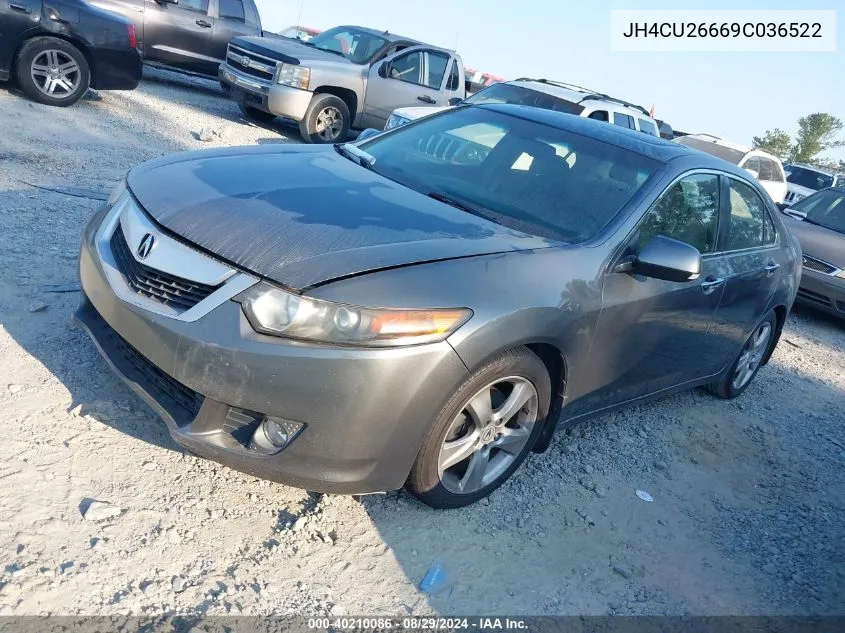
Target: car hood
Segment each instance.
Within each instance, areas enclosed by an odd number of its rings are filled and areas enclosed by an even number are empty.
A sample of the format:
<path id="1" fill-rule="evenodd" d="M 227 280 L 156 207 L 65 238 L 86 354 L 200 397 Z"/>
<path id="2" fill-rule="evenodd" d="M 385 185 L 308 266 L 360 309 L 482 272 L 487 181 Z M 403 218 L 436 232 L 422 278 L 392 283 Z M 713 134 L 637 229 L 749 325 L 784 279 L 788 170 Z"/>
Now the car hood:
<path id="1" fill-rule="evenodd" d="M 355 64 L 343 56 L 308 46 L 296 40 L 279 37 L 240 36 L 232 39 L 231 43 L 246 50 L 291 64 L 305 65 L 309 62 L 327 63 L 347 66 Z"/>
<path id="2" fill-rule="evenodd" d="M 407 107 L 395 109 L 393 113 L 411 121 L 452 108 L 454 106 L 429 106 L 427 107 Z"/>
<path id="3" fill-rule="evenodd" d="M 802 195 L 806 197 L 816 192 L 816 190 L 806 187 L 792 183 L 787 182 L 787 190 L 791 193 L 797 193 Z"/>
<path id="4" fill-rule="evenodd" d="M 160 226 L 226 261 L 291 288 L 301 289 L 369 271 L 432 261 L 546 247 L 555 243 L 513 230 L 439 202 L 385 178 L 337 154 L 332 146 L 242 147 L 177 154 L 140 165 L 130 172 L 127 184 L 139 203 Z"/>
<path id="5" fill-rule="evenodd" d="M 800 243 L 804 254 L 826 262 L 841 269 L 845 269 L 845 235 L 836 231 L 788 216 L 783 221 Z"/>

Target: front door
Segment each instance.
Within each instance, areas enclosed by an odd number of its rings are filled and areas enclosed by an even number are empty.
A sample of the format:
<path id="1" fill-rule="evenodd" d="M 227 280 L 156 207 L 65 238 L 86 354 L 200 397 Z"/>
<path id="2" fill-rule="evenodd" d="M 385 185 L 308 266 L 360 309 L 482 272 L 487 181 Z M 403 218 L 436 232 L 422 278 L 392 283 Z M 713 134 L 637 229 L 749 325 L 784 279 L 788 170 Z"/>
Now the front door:
<path id="1" fill-rule="evenodd" d="M 155 0 L 146 0 L 144 38 L 144 55 L 146 60 L 167 64 L 186 70 L 199 73 L 216 75 L 219 62 L 211 56 L 211 40 L 214 20 L 209 15 L 209 0 L 180 0 L 179 4 L 160 3 Z"/>
<path id="2" fill-rule="evenodd" d="M 252 14 L 244 4 L 244 0 L 218 0 L 218 12 L 214 22 L 212 33 L 211 48 L 210 54 L 217 60 L 218 64 L 224 61 L 229 41 L 234 37 L 241 35 L 258 35 L 260 31 L 253 19 Z"/>
<path id="3" fill-rule="evenodd" d="M 369 71 L 365 100 L 364 112 L 365 116 L 364 126 L 382 129 L 393 109 L 402 107 L 436 105 L 448 106 L 448 97 L 444 87 L 450 57 L 446 52 L 419 47 L 411 47 L 374 64 Z"/>
<path id="4" fill-rule="evenodd" d="M 757 191 L 747 184 L 733 178 L 724 177 L 722 205 L 724 210 L 718 249 L 725 261 L 727 283 L 717 314 L 713 334 L 713 342 L 727 362 L 734 360 L 752 331 L 765 314 L 776 290 L 781 267 L 788 265 L 786 251 L 779 247 L 777 234 L 766 204 Z"/>
<path id="5" fill-rule="evenodd" d="M 647 213 L 630 239 L 622 257 L 633 256 L 655 236 L 662 235 L 695 246 L 702 255 L 702 270 L 698 279 L 682 282 L 669 282 L 621 272 L 607 273 L 603 286 L 602 309 L 583 377 L 577 382 L 566 412 L 570 416 L 605 408 L 715 373 L 722 364 L 718 355 L 709 345 L 709 335 L 725 285 L 724 259 L 716 254 L 720 201 L 720 177 L 713 173 L 697 173 L 685 177 L 668 188 Z"/>

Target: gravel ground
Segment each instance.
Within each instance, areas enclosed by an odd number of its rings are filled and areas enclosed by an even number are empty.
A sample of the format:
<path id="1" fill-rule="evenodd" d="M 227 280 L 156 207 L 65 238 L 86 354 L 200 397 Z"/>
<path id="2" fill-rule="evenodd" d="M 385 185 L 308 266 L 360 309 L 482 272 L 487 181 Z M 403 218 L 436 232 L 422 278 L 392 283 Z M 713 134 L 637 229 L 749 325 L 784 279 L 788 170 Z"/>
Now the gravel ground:
<path id="1" fill-rule="evenodd" d="M 401 492 L 363 497 L 318 496 L 256 479 L 183 453 L 170 439 L 163 424 L 108 371 L 85 336 L 69 325 L 78 294 L 48 292 L 74 282 L 79 233 L 110 187 L 135 163 L 170 152 L 218 145 L 285 142 L 291 128 L 248 125 L 213 83 L 153 70 L 133 93 L 100 93 L 70 109 L 50 109 L 0 87 L 0 119 L 5 123 L 0 148 L 0 401 L 6 416 L 0 434 L 0 614 L 287 614 L 438 613 L 581 614 L 845 614 L 845 327 L 804 309 L 790 316 L 783 339 L 772 360 L 741 399 L 724 403 L 699 390 L 599 418 L 560 435 L 546 455 L 531 457 L 518 475 L 484 503 L 460 511 L 433 512 Z M 426 593 L 417 588 L 431 564 L 441 563 L 448 579 L 438 590 Z M 654 501 L 642 501 L 634 491 L 648 492 Z"/>

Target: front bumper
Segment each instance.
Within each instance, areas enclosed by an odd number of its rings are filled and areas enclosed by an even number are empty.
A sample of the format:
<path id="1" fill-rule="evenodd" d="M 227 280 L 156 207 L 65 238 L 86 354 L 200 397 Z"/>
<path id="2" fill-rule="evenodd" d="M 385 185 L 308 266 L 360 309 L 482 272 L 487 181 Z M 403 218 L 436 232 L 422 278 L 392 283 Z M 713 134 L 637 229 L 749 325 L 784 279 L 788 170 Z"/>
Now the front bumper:
<path id="1" fill-rule="evenodd" d="M 845 319 L 845 281 L 804 268 L 796 300 L 801 303 L 821 310 L 835 316 Z"/>
<path id="2" fill-rule="evenodd" d="M 354 494 L 396 489 L 403 485 L 421 444 L 446 400 L 466 378 L 468 372 L 448 342 L 398 349 L 353 349 L 295 343 L 254 333 L 237 303 L 228 300 L 195 321 L 184 321 L 158 314 L 120 299 L 108 282 L 94 243 L 98 217 L 85 232 L 80 255 L 80 274 L 83 296 L 73 320 L 88 333 L 111 369 L 164 419 L 175 441 L 194 453 L 253 475 L 314 491 Z M 249 450 L 248 439 L 260 423 L 263 413 L 307 424 L 305 428 L 282 452 L 267 457 Z"/>
<path id="3" fill-rule="evenodd" d="M 218 76 L 220 81 L 228 90 L 230 95 L 233 99 L 246 105 L 279 116 L 298 121 L 304 119 L 313 95 L 311 91 L 304 90 L 268 82 L 243 73 L 225 63 L 220 65 Z"/>

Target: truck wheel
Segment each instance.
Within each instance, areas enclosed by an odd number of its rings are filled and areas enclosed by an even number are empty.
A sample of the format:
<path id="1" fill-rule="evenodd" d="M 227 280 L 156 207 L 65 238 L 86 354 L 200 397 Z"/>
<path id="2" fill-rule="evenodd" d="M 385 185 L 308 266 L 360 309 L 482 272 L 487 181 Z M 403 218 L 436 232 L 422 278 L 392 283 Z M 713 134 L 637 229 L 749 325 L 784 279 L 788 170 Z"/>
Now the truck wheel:
<path id="1" fill-rule="evenodd" d="M 15 67 L 18 83 L 23 92 L 34 101 L 53 106 L 69 106 L 77 102 L 87 91 L 90 81 L 90 70 L 86 59 L 80 50 L 65 40 L 51 37 L 38 37 L 25 42 L 18 53 Z"/>
<path id="2" fill-rule="evenodd" d="M 300 124 L 300 131 L 304 141 L 311 143 L 331 143 L 344 141 L 348 134 L 351 122 L 349 110 L 344 101 L 338 97 L 330 94 L 316 94 L 312 99 L 304 117 Z"/>
<path id="3" fill-rule="evenodd" d="M 248 119 L 262 123 L 269 123 L 276 119 L 276 115 L 258 109 L 244 104 L 239 104 L 240 112 Z"/>

